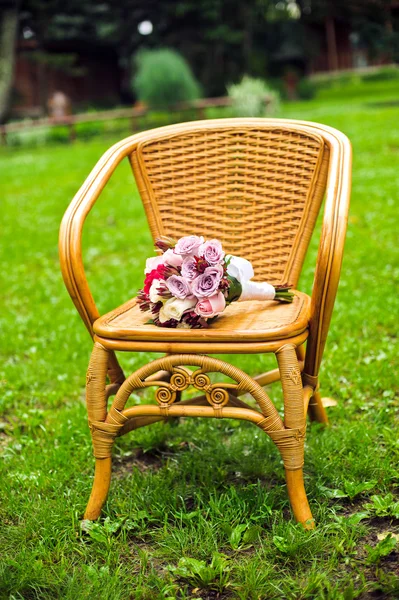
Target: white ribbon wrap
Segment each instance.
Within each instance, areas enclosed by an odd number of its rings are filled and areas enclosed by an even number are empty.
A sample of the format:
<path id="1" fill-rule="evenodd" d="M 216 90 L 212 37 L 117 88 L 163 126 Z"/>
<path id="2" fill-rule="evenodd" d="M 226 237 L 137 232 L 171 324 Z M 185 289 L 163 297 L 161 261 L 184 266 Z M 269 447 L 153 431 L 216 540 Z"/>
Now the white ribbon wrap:
<path id="1" fill-rule="evenodd" d="M 228 255 L 226 258 L 229 262 L 227 269 L 227 273 L 231 276 L 238 280 L 242 285 L 247 281 L 254 277 L 254 271 L 251 263 L 246 259 L 232 255 Z"/>
<path id="2" fill-rule="evenodd" d="M 254 271 L 251 263 L 247 260 L 241 257 L 231 255 L 226 257 L 229 261 L 227 269 L 227 273 L 238 280 L 241 284 L 242 288 L 242 292 L 238 302 L 256 300 L 273 300 L 275 297 L 275 288 L 270 284 L 265 282 L 263 283 L 250 281 L 254 275 Z"/>
<path id="3" fill-rule="evenodd" d="M 238 302 L 248 301 L 267 300 L 273 300 L 275 297 L 275 288 L 271 284 L 264 282 L 260 282 L 246 281 L 242 283 L 242 292 Z"/>

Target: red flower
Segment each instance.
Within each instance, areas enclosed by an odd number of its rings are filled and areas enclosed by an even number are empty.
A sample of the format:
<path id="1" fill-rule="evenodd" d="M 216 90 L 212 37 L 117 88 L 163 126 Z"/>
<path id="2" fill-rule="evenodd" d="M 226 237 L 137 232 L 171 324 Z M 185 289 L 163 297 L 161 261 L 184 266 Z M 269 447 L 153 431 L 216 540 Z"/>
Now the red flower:
<path id="1" fill-rule="evenodd" d="M 196 261 L 196 268 L 198 272 L 198 273 L 202 274 L 205 270 L 207 267 L 212 266 L 202 257 L 200 257 L 194 256 L 194 260 Z"/>
<path id="2" fill-rule="evenodd" d="M 165 280 L 166 266 L 162 264 L 161 263 L 158 267 L 146 275 L 144 282 L 144 292 L 148 295 L 152 284 L 154 280 L 158 279 L 159 280 Z"/>

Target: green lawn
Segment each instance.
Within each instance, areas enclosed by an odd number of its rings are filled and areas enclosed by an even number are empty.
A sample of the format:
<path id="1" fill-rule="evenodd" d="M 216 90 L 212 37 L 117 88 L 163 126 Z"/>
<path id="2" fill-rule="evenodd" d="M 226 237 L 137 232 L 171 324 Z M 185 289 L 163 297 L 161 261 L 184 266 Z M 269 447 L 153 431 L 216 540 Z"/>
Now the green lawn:
<path id="1" fill-rule="evenodd" d="M 399 598 L 398 551 L 392 536 L 379 543 L 377 535 L 399 534 L 399 443 L 398 439 L 399 369 L 398 326 L 399 304 L 399 242 L 398 225 L 399 181 L 399 107 L 389 103 L 399 96 L 390 82 L 387 91 L 349 95 L 284 106 L 282 116 L 320 121 L 343 130 L 351 139 L 354 151 L 353 197 L 341 283 L 322 370 L 322 393 L 339 401 L 329 412 L 331 428 L 309 425 L 306 446 L 306 486 L 318 528 L 308 533 L 291 520 L 280 457 L 269 439 L 249 423 L 196 419 L 142 429 L 116 442 L 113 484 L 101 521 L 90 528 L 80 523 L 92 483 L 93 460 L 84 404 L 85 372 L 91 348 L 89 337 L 64 288 L 58 265 L 57 242 L 59 222 L 71 198 L 111 140 L 1 151 L 1 259 L 2 269 L 0 325 L 0 446 L 2 454 L 0 488 L 0 599 L 128 599 L 141 600 L 202 598 L 239 599 L 308 599 Z M 142 263 L 152 247 L 142 208 L 127 163 L 120 167 L 89 219 L 85 243 L 88 275 L 101 310 L 107 311 L 135 293 L 141 282 Z M 274 365 L 270 357 L 232 357 L 231 361 L 253 374 Z M 303 273 L 301 289 L 310 290 L 317 243 L 315 239 Z M 122 356 L 127 373 L 145 363 L 150 355 Z M 280 407 L 279 384 L 270 391 Z"/>

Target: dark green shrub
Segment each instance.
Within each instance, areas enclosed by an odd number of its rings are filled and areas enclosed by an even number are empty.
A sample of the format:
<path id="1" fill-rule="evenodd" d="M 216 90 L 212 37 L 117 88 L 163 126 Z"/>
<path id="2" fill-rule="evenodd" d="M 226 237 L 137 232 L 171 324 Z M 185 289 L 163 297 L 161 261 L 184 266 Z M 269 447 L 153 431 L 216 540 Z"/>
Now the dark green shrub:
<path id="1" fill-rule="evenodd" d="M 313 99 L 315 97 L 317 90 L 317 86 L 310 80 L 306 78 L 302 78 L 298 83 L 297 88 L 297 92 L 300 99 L 307 100 Z"/>
<path id="2" fill-rule="evenodd" d="M 136 65 L 136 73 L 132 80 L 133 87 L 140 101 L 144 102 L 151 108 L 166 108 L 181 102 L 196 100 L 200 95 L 200 87 L 184 57 L 172 49 L 159 49 L 155 50 L 148 50 L 139 52 L 135 59 Z"/>
<path id="3" fill-rule="evenodd" d="M 362 79 L 365 81 L 387 81 L 392 80 L 399 79 L 399 68 L 396 66 L 387 66 L 389 67 L 384 67 L 373 72 L 364 74 Z"/>
<path id="4" fill-rule="evenodd" d="M 69 143 L 70 132 L 68 127 L 60 125 L 56 127 L 50 128 L 47 140 L 50 143 Z"/>
<path id="5" fill-rule="evenodd" d="M 77 123 L 75 128 L 76 134 L 79 139 L 90 139 L 98 135 L 102 135 L 104 132 L 104 122 L 98 121 L 91 121 L 86 122 L 81 122 Z"/>
<path id="6" fill-rule="evenodd" d="M 364 83 L 380 82 L 398 80 L 399 78 L 399 67 L 395 65 L 391 65 L 389 66 L 385 66 L 363 70 L 352 70 L 348 72 L 335 73 L 331 75 L 327 74 L 317 74 L 312 76 L 310 80 L 316 87 L 316 90 L 335 89 L 343 89 L 352 86 L 359 86 Z"/>

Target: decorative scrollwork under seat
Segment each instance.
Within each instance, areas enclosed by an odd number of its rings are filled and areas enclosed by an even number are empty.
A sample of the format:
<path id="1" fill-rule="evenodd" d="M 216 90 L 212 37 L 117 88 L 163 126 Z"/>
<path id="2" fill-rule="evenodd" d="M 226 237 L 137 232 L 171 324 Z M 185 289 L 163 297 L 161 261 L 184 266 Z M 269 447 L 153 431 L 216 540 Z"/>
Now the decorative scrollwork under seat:
<path id="1" fill-rule="evenodd" d="M 296 386 L 299 405 L 298 420 L 299 427 L 293 429 L 285 427 L 277 411 L 264 389 L 254 380 L 238 368 L 218 359 L 202 355 L 176 355 L 157 359 L 141 368 L 131 375 L 122 383 L 104 420 L 89 420 L 92 435 L 94 455 L 98 460 L 111 457 L 113 443 L 128 420 L 143 416 L 161 416 L 165 418 L 172 416 L 196 416 L 197 412 L 206 417 L 230 418 L 234 417 L 252 421 L 270 436 L 280 451 L 286 468 L 292 470 L 301 469 L 303 465 L 303 446 L 305 433 L 302 386 L 299 379 L 292 383 Z M 87 375 L 87 399 L 89 415 L 100 409 L 97 383 L 91 373 L 98 372 L 98 362 L 107 351 L 99 344 L 95 344 Z M 205 393 L 208 407 L 175 403 L 178 392 L 186 390 L 190 385 Z M 157 405 L 142 405 L 125 409 L 128 400 L 133 391 L 156 386 L 155 397 Z M 232 391 L 238 393 L 249 393 L 257 403 L 261 412 L 251 408 L 233 407 L 226 411 Z M 235 383 L 216 382 L 212 383 L 208 373 L 222 373 L 232 379 Z M 152 379 L 147 382 L 147 378 L 160 371 L 170 372 L 170 381 Z M 201 367 L 194 371 L 187 369 L 181 364 Z M 297 362 L 295 352 L 290 358 Z M 294 365 L 290 369 L 297 369 L 300 374 L 298 365 Z"/>

